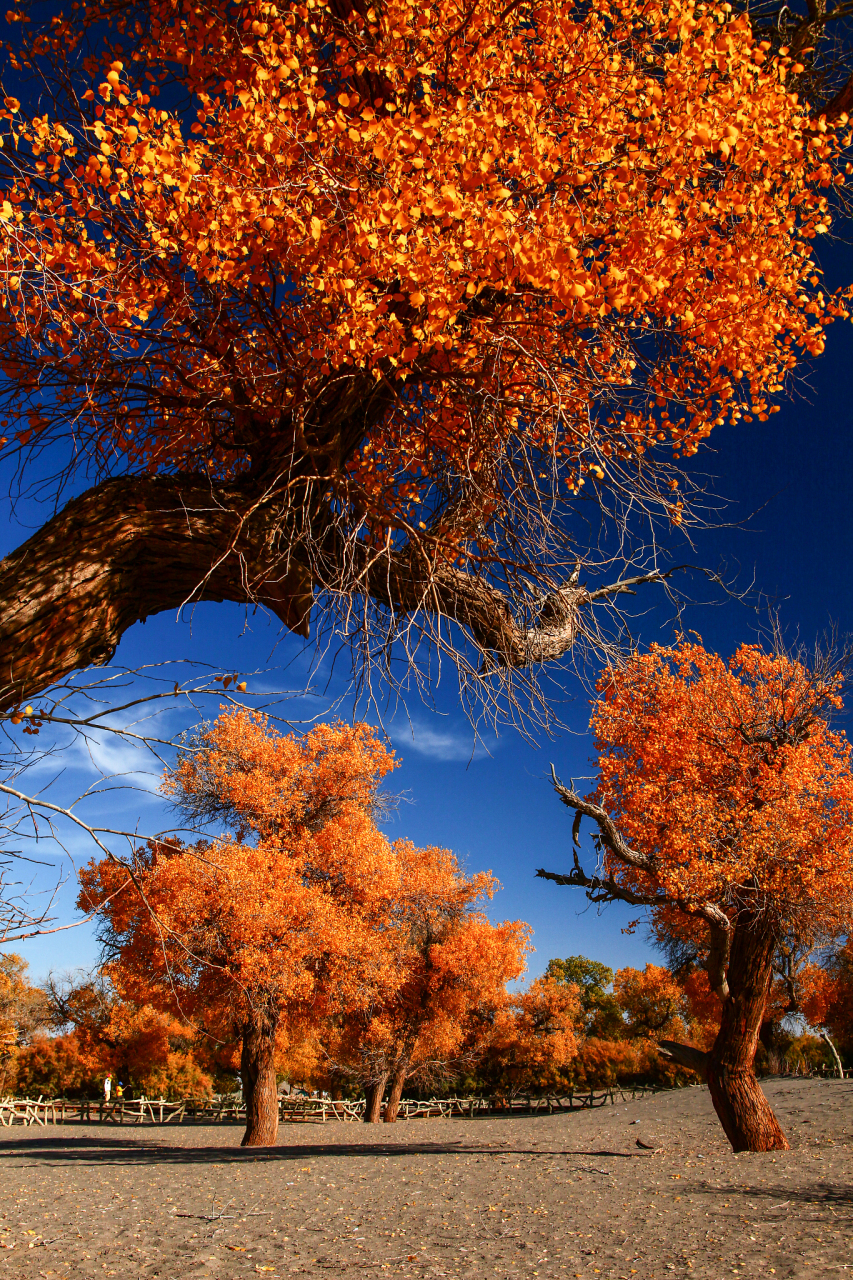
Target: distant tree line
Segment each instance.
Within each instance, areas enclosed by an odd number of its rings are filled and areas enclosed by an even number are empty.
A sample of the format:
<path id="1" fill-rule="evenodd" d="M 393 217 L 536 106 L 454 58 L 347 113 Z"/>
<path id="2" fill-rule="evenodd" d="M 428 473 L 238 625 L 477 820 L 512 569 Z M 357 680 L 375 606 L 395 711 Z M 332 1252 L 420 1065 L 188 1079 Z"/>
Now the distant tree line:
<path id="1" fill-rule="evenodd" d="M 467 1035 L 448 1056 L 415 1053 L 404 1084 L 406 1094 L 448 1091 L 507 1095 L 602 1087 L 613 1084 L 677 1084 L 697 1079 L 694 1073 L 659 1054 L 658 1038 L 677 1037 L 704 1049 L 712 1043 L 719 1024 L 719 1004 L 699 969 L 682 976 L 654 964 L 614 971 L 603 963 L 576 956 L 549 961 L 545 974 L 514 994 L 503 987 L 488 1009 L 472 1000 L 467 1012 Z M 0 1095 L 98 1097 L 107 1074 L 124 1084 L 126 1096 L 201 1099 L 240 1088 L 240 1046 L 236 1040 L 221 1044 L 154 1003 L 138 1004 L 123 996 L 105 973 L 34 985 L 28 979 L 26 962 L 11 953 L 0 958 Z M 799 1020 L 789 1019 L 790 993 L 781 977 L 774 981 L 756 1063 L 759 1073 L 835 1071 L 835 1058 L 824 1036 L 829 1034 L 846 1068 L 853 1068 L 853 945 L 849 944 L 821 965 L 804 966 L 797 978 Z M 376 1033 L 360 1038 L 364 1020 L 345 1026 L 339 1017 L 313 1028 L 298 1042 L 279 1038 L 274 1055 L 277 1084 L 327 1092 L 336 1097 L 377 1096 L 374 1075 L 364 1064 L 376 1060 Z M 393 1081 L 388 1071 L 385 1114 Z"/>

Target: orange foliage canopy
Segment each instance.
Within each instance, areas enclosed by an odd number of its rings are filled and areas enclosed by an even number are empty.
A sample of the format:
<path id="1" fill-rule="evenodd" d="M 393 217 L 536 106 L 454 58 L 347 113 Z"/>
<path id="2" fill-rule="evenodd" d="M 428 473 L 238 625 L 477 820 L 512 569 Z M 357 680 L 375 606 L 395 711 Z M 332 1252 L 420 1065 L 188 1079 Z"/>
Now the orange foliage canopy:
<path id="1" fill-rule="evenodd" d="M 573 870 L 564 875 L 539 872 L 559 883 L 584 887 L 594 901 L 621 900 L 650 908 L 656 932 L 693 942 L 704 959 L 710 985 L 721 1001 L 720 1028 L 708 1055 L 667 1043 L 676 1060 L 705 1071 L 717 1112 L 735 1149 L 766 1150 L 786 1147 L 786 1140 L 754 1079 L 753 1062 L 772 977 L 775 952 L 786 937 L 846 936 L 853 926 L 853 774 L 849 741 L 829 724 L 832 713 L 841 707 L 841 676 L 828 659 L 812 671 L 795 659 L 743 645 L 728 663 L 696 644 L 658 647 L 603 675 L 591 722 L 598 756 L 597 791 L 586 800 L 554 779 L 562 800 L 575 811 L 575 842 L 584 814 L 596 822 L 604 866 L 600 874 L 585 874 L 576 852 Z"/>
<path id="2" fill-rule="evenodd" d="M 559 1087 L 565 1083 L 570 1066 L 577 1056 L 579 1045 L 578 1033 L 582 1015 L 579 987 L 545 975 L 537 979 L 524 991 L 513 997 L 495 1023 L 494 1031 L 483 1065 L 487 1075 L 511 1089 L 525 1086 L 540 1089 Z"/>
<path id="3" fill-rule="evenodd" d="M 617 971 L 614 981 L 614 994 L 626 1018 L 628 1035 L 635 1037 L 686 1036 L 688 1007 L 684 991 L 668 969 L 650 963 L 642 970 L 627 967 Z"/>
<path id="4" fill-rule="evenodd" d="M 795 660 L 767 654 L 756 646 L 743 646 L 728 663 L 694 643 L 671 649 L 654 647 L 648 655 L 638 656 L 615 679 L 608 674 L 600 681 L 601 696 L 591 722 L 600 759 L 597 798 L 618 821 L 627 841 L 644 856 L 642 867 L 609 857 L 608 868 L 620 885 L 640 892 L 673 919 L 686 914 L 711 923 L 716 914 L 748 908 L 767 914 L 778 932 L 844 934 L 853 924 L 853 785 L 850 745 L 843 732 L 831 728 L 827 715 L 840 706 L 840 677 L 823 679 Z"/>
<path id="5" fill-rule="evenodd" d="M 385 903 L 394 865 L 388 845 L 371 820 L 377 781 L 394 763 L 368 726 L 320 725 L 300 739 L 273 731 L 263 716 L 237 711 L 222 716 L 165 779 L 165 789 L 191 809 L 216 810 L 233 829 L 222 842 L 184 849 L 153 843 L 140 857 L 138 879 L 142 894 L 125 890 L 105 902 L 123 878 L 107 859 L 82 870 L 80 901 L 89 910 L 100 903 L 119 957 L 122 990 L 133 998 L 144 998 L 159 987 L 164 1001 L 192 1018 L 202 1013 L 212 1027 L 247 1022 L 261 1008 L 308 1010 L 332 996 L 343 1005 L 376 966 L 365 928 Z"/>
<path id="6" fill-rule="evenodd" d="M 222 841 L 186 849 L 154 843 L 137 859 L 137 891 L 117 890 L 123 881 L 108 859 L 82 870 L 80 901 L 89 910 L 100 907 L 123 991 L 139 1003 L 156 998 L 167 1008 L 197 1020 L 216 1038 L 242 1038 L 243 1085 L 248 1107 L 247 1142 L 272 1140 L 276 1129 L 274 1046 L 280 1026 L 320 1017 L 331 1007 L 354 1006 L 382 971 L 386 956 L 376 940 L 396 878 L 392 850 L 373 822 L 378 780 L 395 766 L 368 726 L 320 725 L 300 739 L 276 732 L 263 716 L 239 711 L 226 714 L 204 731 L 165 779 L 165 787 L 190 815 L 223 823 L 227 831 Z"/>
<path id="7" fill-rule="evenodd" d="M 682 983 L 689 1010 L 693 1042 L 703 1049 L 710 1049 L 719 1030 L 721 1013 L 721 1002 L 719 996 L 711 988 L 707 973 L 704 969 L 691 968 Z"/>
<path id="8" fill-rule="evenodd" d="M 27 977 L 28 966 L 21 956 L 10 952 L 0 953 L 0 1094 L 13 1091 L 21 1049 L 28 1044 L 41 1027 L 49 1023 L 49 1013 L 45 991 L 31 984 Z"/>
<path id="9" fill-rule="evenodd" d="M 849 939 L 835 954 L 830 956 L 824 968 L 812 963 L 803 967 L 799 975 L 802 1014 L 811 1026 L 829 1031 L 848 1056 L 853 1050 L 853 939 Z"/>
<path id="10" fill-rule="evenodd" d="M 495 891 L 496 881 L 488 873 L 464 874 L 453 854 L 439 848 L 418 849 L 407 841 L 396 841 L 392 849 L 399 869 L 399 893 L 388 913 L 389 926 L 379 944 L 389 953 L 389 967 L 393 974 L 361 1009 L 352 1009 L 328 1035 L 329 1055 L 341 1072 L 355 1076 L 368 1086 L 368 1110 L 373 1099 L 375 1116 L 386 1080 L 390 1080 L 390 1096 L 384 1119 L 393 1121 L 404 1084 L 414 1074 L 422 1081 L 443 1079 L 460 1061 L 473 1059 L 490 1036 L 494 1020 L 511 1000 L 505 985 L 522 974 L 529 945 L 529 928 L 518 921 L 492 925 L 476 906 Z"/>
<path id="11" fill-rule="evenodd" d="M 277 732 L 265 717 L 240 710 L 224 714 L 189 744 L 175 768 L 166 773 L 164 788 L 192 821 L 218 822 L 225 831 L 222 840 L 186 848 L 151 843 L 135 870 L 138 892 L 126 889 L 112 862 L 93 863 L 81 873 L 81 903 L 100 908 L 106 927 L 113 976 L 124 994 L 139 1004 L 149 1001 L 192 1020 L 216 1041 L 242 1041 L 241 1072 L 248 1113 L 246 1141 L 253 1145 L 274 1140 L 277 1115 L 275 1092 L 276 1052 L 300 1053 L 300 1046 L 355 1063 L 354 1071 L 367 1081 L 396 1072 L 401 1080 L 426 1060 L 452 1057 L 470 1032 L 471 1020 L 506 1001 L 505 983 L 522 971 L 528 931 L 520 923 L 492 926 L 474 907 L 496 884 L 488 872 L 465 876 L 452 854 L 437 848 L 417 849 L 407 841 L 389 842 L 375 825 L 379 783 L 395 763 L 368 725 L 320 724 L 302 737 Z"/>
<path id="12" fill-rule="evenodd" d="M 30 412 L 18 442 L 72 427 L 79 446 L 103 465 L 233 473 L 289 454 L 317 418 L 339 425 L 361 405 L 328 480 L 376 539 L 426 537 L 428 554 L 452 564 L 478 529 L 478 555 L 489 555 L 482 521 L 494 518 L 519 445 L 546 460 L 526 481 L 535 490 L 555 461 L 564 496 L 638 458 L 664 437 L 684 456 L 721 421 L 766 414 L 799 350 L 821 351 L 825 323 L 845 308 L 827 294 L 814 259 L 812 239 L 827 228 L 840 138 L 785 89 L 789 63 L 769 60 L 746 15 L 685 0 L 609 0 L 592 7 L 554 1 L 388 0 L 371 8 L 325 0 L 283 5 L 260 0 L 210 6 L 150 0 L 136 33 L 113 5 L 95 0 L 30 43 L 28 59 L 62 68 L 89 26 L 95 50 L 71 76 L 78 96 L 57 87 L 56 109 L 28 113 L 8 96 L 3 113 L 17 139 L 0 196 L 3 368 L 11 403 Z M 450 509 L 421 534 L 439 476 L 469 477 L 469 505 Z M 185 95 L 181 109 L 156 102 L 159 81 L 177 76 Z M 96 22 L 106 13 L 114 26 L 108 39 Z"/>

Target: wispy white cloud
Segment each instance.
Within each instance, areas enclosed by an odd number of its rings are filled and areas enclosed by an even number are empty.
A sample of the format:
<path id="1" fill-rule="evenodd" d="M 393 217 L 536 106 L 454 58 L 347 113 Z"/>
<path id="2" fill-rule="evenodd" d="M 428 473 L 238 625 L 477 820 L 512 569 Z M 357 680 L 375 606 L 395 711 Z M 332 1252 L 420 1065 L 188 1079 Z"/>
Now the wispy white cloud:
<path id="1" fill-rule="evenodd" d="M 154 754 L 142 745 L 104 730 L 97 730 L 75 736 L 64 744 L 59 743 L 42 757 L 35 759 L 20 772 L 20 783 L 28 783 L 30 790 L 35 782 L 43 786 L 46 780 L 55 777 L 65 779 L 61 785 L 63 792 L 72 787 L 90 786 L 101 779 L 121 779 L 139 791 L 157 792 L 162 768 Z"/>
<path id="2" fill-rule="evenodd" d="M 423 757 L 440 761 L 467 761 L 485 754 L 480 744 L 475 744 L 472 730 L 460 732 L 438 730 L 420 721 L 412 721 L 408 729 L 392 729 L 390 737 L 401 751 L 412 750 Z"/>
<path id="3" fill-rule="evenodd" d="M 157 791 L 162 767 L 152 753 L 145 748 L 112 734 L 105 733 L 91 736 L 85 741 L 78 739 L 72 747 L 74 762 L 77 768 L 92 770 L 104 777 L 117 779 L 125 778 L 138 790 Z"/>

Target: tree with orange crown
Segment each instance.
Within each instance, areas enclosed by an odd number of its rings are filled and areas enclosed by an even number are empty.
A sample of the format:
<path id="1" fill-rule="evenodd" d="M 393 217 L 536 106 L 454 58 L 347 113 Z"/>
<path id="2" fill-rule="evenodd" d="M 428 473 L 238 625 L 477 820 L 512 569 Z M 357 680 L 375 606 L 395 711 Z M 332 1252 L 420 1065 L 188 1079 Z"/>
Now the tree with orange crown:
<path id="1" fill-rule="evenodd" d="M 614 982 L 614 995 L 626 1019 L 625 1032 L 629 1037 L 658 1039 L 676 1034 L 686 1034 L 688 1029 L 689 1005 L 683 989 L 668 969 L 648 963 L 643 971 L 628 967 L 616 971 Z"/>
<path id="2" fill-rule="evenodd" d="M 58 1096 L 64 1096 L 66 1087 L 75 1088 L 90 1086 L 111 1074 L 135 1092 L 172 1097 L 209 1097 L 214 1085 L 203 1064 L 195 1058 L 192 1030 L 172 1011 L 128 1001 L 110 980 L 108 965 L 99 975 L 57 980 L 52 976 L 47 983 L 52 1029 L 60 1032 L 53 1045 L 43 1037 L 24 1065 L 30 1081 L 35 1083 L 41 1071 L 46 1076 L 38 1093 L 54 1087 Z"/>
<path id="3" fill-rule="evenodd" d="M 562 982 L 546 974 L 532 982 L 527 989 L 515 995 L 498 1015 L 477 1071 L 495 1087 L 503 1088 L 511 1093 L 525 1089 L 539 1090 L 560 1087 L 565 1084 L 567 1071 L 578 1055 L 583 1016 L 580 989 L 577 984 Z"/>
<path id="4" fill-rule="evenodd" d="M 17 1063 L 21 1049 L 29 1044 L 40 1028 L 49 1024 L 49 1009 L 45 991 L 33 985 L 27 978 L 28 965 L 21 956 L 10 952 L 0 953 L 0 1092 L 7 1093 L 16 1077 Z"/>
<path id="5" fill-rule="evenodd" d="M 703 1072 L 722 1125 L 735 1151 L 785 1149 L 788 1143 L 755 1078 L 753 1063 L 780 938 L 818 932 L 831 936 L 848 934 L 853 926 L 853 776 L 849 741 L 829 721 L 841 705 L 842 675 L 830 658 L 810 667 L 782 653 L 767 653 L 756 645 L 743 646 L 727 663 L 697 643 L 658 648 L 602 675 L 592 718 L 598 768 L 596 791 L 585 797 L 553 778 L 559 798 L 574 811 L 574 867 L 567 873 L 537 872 L 556 883 L 582 887 L 593 902 L 623 901 L 643 907 L 667 927 L 683 923 L 701 933 L 709 984 L 721 1001 L 720 1029 L 708 1054 L 666 1041 L 665 1048 L 678 1060 Z M 601 866 L 592 873 L 583 870 L 578 850 L 582 817 L 592 819 Z"/>
<path id="6" fill-rule="evenodd" d="M 837 1072 L 841 1076 L 844 1070 L 838 1048 L 847 1056 L 848 1062 L 853 1058 L 853 938 L 848 938 L 845 943 L 827 957 L 824 964 L 806 966 L 800 974 L 801 998 L 801 1012 L 808 1023 L 817 1029 L 828 1044 L 834 1058 Z"/>
<path id="7" fill-rule="evenodd" d="M 781 50 L 727 2 L 504 0 L 215 0 L 87 0 L 39 21 L 24 0 L 7 14 L 0 183 L 0 417 L 3 452 L 27 486 L 46 451 L 59 462 L 52 503 L 88 476 L 84 490 L 0 565 L 0 686 L 12 710 L 80 666 L 107 661 L 125 630 L 140 618 L 197 599 L 261 603 L 300 635 L 332 618 L 361 662 L 401 642 L 414 662 L 420 635 L 454 657 L 471 698 L 535 697 L 538 666 L 583 644 L 604 645 L 599 607 L 666 573 L 634 554 L 597 553 L 580 500 L 585 495 L 629 535 L 631 511 L 664 527 L 691 518 L 680 466 L 718 425 L 766 417 L 799 358 L 823 350 L 825 328 L 848 304 L 824 285 L 813 242 L 828 230 L 849 139 L 844 94 L 821 107 L 795 93 L 819 20 Z"/>
<path id="8" fill-rule="evenodd" d="M 166 773 L 165 788 L 185 813 L 223 825 L 223 839 L 185 848 L 153 842 L 136 858 L 136 889 L 122 887 L 125 871 L 107 858 L 82 869 L 79 901 L 87 911 L 101 909 L 103 944 L 127 997 L 141 1004 L 155 1003 L 201 1026 L 213 1038 L 241 1041 L 241 1074 L 248 1118 L 243 1145 L 269 1145 L 275 1141 L 278 1119 L 275 1061 L 276 1038 L 290 1026 L 325 1017 L 333 1010 L 357 1008 L 362 992 L 376 988 L 387 957 L 381 941 L 388 903 L 397 890 L 394 854 L 374 823 L 379 782 L 395 765 L 369 726 L 319 725 L 301 738 L 275 731 L 263 716 L 238 711 L 224 715 L 189 744 L 175 768 Z"/>
<path id="9" fill-rule="evenodd" d="M 495 1020 L 511 999 L 505 985 L 522 974 L 529 945 L 529 928 L 518 921 L 492 925 L 476 907 L 481 899 L 494 893 L 497 882 L 487 872 L 466 876 L 452 854 L 439 848 L 418 849 L 407 840 L 394 843 L 400 891 L 388 918 L 391 926 L 382 943 L 396 952 L 391 964 L 397 976 L 374 1000 L 342 1016 L 327 1045 L 337 1070 L 363 1081 L 366 1091 L 365 1123 L 395 1122 L 406 1080 L 444 1078 L 463 1062 L 472 1060 L 489 1036 Z M 387 1085 L 388 1095 L 383 1114 L 382 1101 Z"/>

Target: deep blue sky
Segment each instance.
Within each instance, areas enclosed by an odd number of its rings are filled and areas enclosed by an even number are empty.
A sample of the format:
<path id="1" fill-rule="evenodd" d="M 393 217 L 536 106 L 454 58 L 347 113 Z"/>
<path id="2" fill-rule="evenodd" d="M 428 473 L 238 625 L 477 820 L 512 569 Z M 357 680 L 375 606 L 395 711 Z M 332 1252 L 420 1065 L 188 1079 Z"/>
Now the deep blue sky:
<path id="1" fill-rule="evenodd" d="M 479 749 L 471 760 L 472 735 L 448 681 L 437 693 L 441 714 L 411 702 L 412 734 L 402 714 L 391 723 L 391 737 L 403 763 L 392 786 L 406 793 L 388 832 L 451 847 L 470 869 L 492 868 L 505 886 L 489 909 L 493 918 L 524 918 L 535 929 L 531 973 L 541 972 L 550 956 L 582 953 L 616 967 L 654 959 L 639 930 L 633 937 L 620 933 L 631 913 L 613 906 L 599 915 L 578 893 L 533 879 L 536 866 L 558 869 L 568 861 L 569 818 L 546 781 L 551 760 L 564 777 L 589 775 L 589 744 L 584 732 L 588 713 L 587 694 L 575 684 L 576 701 L 567 713 L 576 732 L 533 747 L 508 730 L 487 754 Z M 808 644 L 834 620 L 842 632 L 853 631 L 853 505 L 851 491 L 853 328 L 839 322 L 829 330 L 826 354 L 807 369 L 794 397 L 767 422 L 718 431 L 692 466 L 714 476 L 715 493 L 730 500 L 724 517 L 736 527 L 706 530 L 683 558 L 715 568 L 723 562 L 744 588 L 752 581 L 777 604 L 784 627 Z M 299 652 L 296 642 L 288 637 L 276 648 L 277 629 L 257 617 L 246 632 L 244 610 L 228 605 L 204 605 L 196 609 L 190 626 L 169 613 L 128 631 L 115 660 L 128 665 L 184 656 L 244 672 L 285 662 Z M 688 612 L 684 624 L 700 633 L 706 645 L 726 655 L 755 633 L 758 617 L 748 605 L 732 600 L 712 607 L 699 605 Z M 37 978 L 47 971 L 94 964 L 97 953 L 91 928 L 84 928 L 17 945 Z M 166 824 L 149 778 L 137 778 L 143 789 L 90 800 L 83 812 L 91 818 L 108 816 L 119 825 L 149 831 Z M 71 799 L 94 774 L 90 763 L 78 749 L 53 793 Z M 835 248 L 827 262 L 837 280 L 853 278 L 851 253 Z M 113 759 L 106 753 L 98 762 L 108 770 L 149 767 L 125 750 Z M 9 551 L 30 532 L 8 521 L 3 527 L 0 551 Z M 300 662 L 289 671 L 267 676 L 270 686 L 298 687 Z M 654 626 L 662 611 L 643 622 L 642 642 L 657 638 Z M 77 857 L 91 855 L 83 840 L 74 837 L 68 847 Z M 72 893 L 67 885 L 60 905 L 70 912 Z M 316 713 L 324 708 L 319 700 L 298 706 Z"/>

